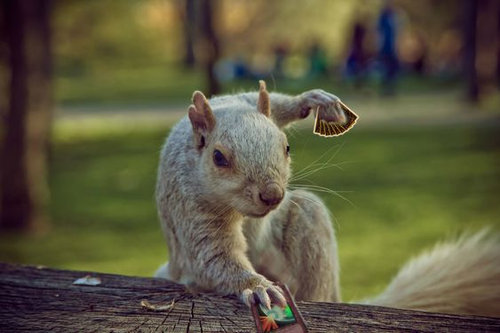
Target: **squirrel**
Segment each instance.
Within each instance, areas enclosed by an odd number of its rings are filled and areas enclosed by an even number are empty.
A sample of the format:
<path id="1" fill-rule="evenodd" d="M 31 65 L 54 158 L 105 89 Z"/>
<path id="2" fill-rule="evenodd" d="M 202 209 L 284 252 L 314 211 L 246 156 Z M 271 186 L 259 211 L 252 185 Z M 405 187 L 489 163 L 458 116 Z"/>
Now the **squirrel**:
<path id="1" fill-rule="evenodd" d="M 273 281 L 285 283 L 297 301 L 340 302 L 339 267 L 336 238 L 328 210 L 319 197 L 307 191 L 286 189 L 290 175 L 290 148 L 283 130 L 287 125 L 307 117 L 312 112 L 328 112 L 328 117 L 339 123 L 346 121 L 346 115 L 337 96 L 320 89 L 311 90 L 295 96 L 268 92 L 264 81 L 260 81 L 259 91 L 214 97 L 209 100 L 199 91 L 195 91 L 187 114 L 171 131 L 161 151 L 156 190 L 156 201 L 161 225 L 169 251 L 169 261 L 158 269 L 156 276 L 202 290 L 211 290 L 223 294 L 237 295 L 248 306 L 258 301 L 269 308 L 272 302 L 282 306 L 287 305 L 283 292 Z M 409 263 L 379 297 L 364 303 L 415 309 L 461 313 L 500 315 L 500 245 L 497 238 L 486 237 L 484 232 L 442 247 Z M 442 286 L 446 293 L 462 287 L 465 297 L 437 295 L 436 285 Z M 437 265 L 459 267 L 432 277 L 425 274 Z M 465 292 L 485 283 L 490 283 L 471 292 L 482 292 L 474 303 L 472 295 Z M 473 266 L 477 273 L 470 279 L 455 274 L 468 274 L 467 270 Z M 472 308 L 455 304 L 457 300 L 473 304 Z M 466 256 L 470 258 L 465 267 L 460 263 Z M 422 301 L 424 295 L 429 302 Z M 421 273 L 414 273 L 416 267 Z M 447 280 L 441 285 L 437 282 Z"/>

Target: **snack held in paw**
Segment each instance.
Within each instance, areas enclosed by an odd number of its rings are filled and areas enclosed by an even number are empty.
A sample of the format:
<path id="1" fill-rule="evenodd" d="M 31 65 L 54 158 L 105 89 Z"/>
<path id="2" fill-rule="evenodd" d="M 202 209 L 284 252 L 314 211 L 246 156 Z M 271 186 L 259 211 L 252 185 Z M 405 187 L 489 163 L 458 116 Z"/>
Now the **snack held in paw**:
<path id="1" fill-rule="evenodd" d="M 341 135 L 348 131 L 355 125 L 358 118 L 358 115 L 354 112 L 342 102 L 339 100 L 326 108 L 318 108 L 316 115 L 313 132 L 318 135 L 325 137 L 332 137 Z"/>
<path id="2" fill-rule="evenodd" d="M 294 332 L 298 333 L 303 332 L 307 332 L 307 330 L 302 317 L 298 310 L 294 301 L 287 287 L 281 284 L 280 286 L 284 292 L 286 300 L 286 305 L 284 306 L 274 305 L 270 308 L 259 303 L 252 306 L 252 312 L 257 328 L 257 332 Z"/>

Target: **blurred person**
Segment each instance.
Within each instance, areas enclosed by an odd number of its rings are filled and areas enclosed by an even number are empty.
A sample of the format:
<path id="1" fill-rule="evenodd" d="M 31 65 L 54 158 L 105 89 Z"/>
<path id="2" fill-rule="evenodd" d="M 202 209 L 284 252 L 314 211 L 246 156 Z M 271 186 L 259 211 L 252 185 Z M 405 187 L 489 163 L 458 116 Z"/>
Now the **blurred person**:
<path id="1" fill-rule="evenodd" d="M 289 54 L 289 49 L 286 43 L 280 43 L 274 47 L 273 54 L 274 52 L 274 62 L 273 75 L 277 78 L 282 78 L 285 76 L 284 69 L 284 65 L 287 58 Z"/>
<path id="2" fill-rule="evenodd" d="M 328 64 L 325 50 L 318 41 L 314 41 L 311 45 L 308 52 L 309 69 L 308 76 L 310 78 L 314 78 L 328 75 Z"/>
<path id="3" fill-rule="evenodd" d="M 460 76 L 462 69 L 463 61 L 462 57 L 463 43 L 461 33 L 458 29 L 448 29 L 442 33 L 438 40 L 436 49 L 435 74 L 442 79 L 453 79 Z"/>
<path id="4" fill-rule="evenodd" d="M 378 60 L 379 60 L 382 72 L 382 90 L 383 94 L 390 95 L 394 94 L 394 88 L 396 76 L 399 69 L 399 63 L 396 51 L 397 25 L 397 19 L 396 14 L 392 6 L 391 1 L 387 1 L 379 16 L 377 24 L 377 28 L 379 36 L 379 45 Z"/>
<path id="5" fill-rule="evenodd" d="M 253 79 L 256 77 L 255 76 L 252 71 L 252 70 L 245 59 L 244 61 L 244 58 L 240 56 L 241 57 L 237 57 L 234 63 L 234 70 L 235 78 L 238 79 Z"/>
<path id="6" fill-rule="evenodd" d="M 349 53 L 346 62 L 345 73 L 348 79 L 353 78 L 356 86 L 358 87 L 362 85 L 364 81 L 366 75 L 366 71 L 367 63 L 368 58 L 366 50 L 364 48 L 364 43 L 366 35 L 367 30 L 361 19 L 354 24 L 352 36 Z"/>
<path id="7" fill-rule="evenodd" d="M 426 73 L 428 50 L 427 43 L 422 33 L 415 31 L 403 33 L 399 40 L 398 51 L 400 63 L 412 74 L 416 74 L 422 76 Z"/>
<path id="8" fill-rule="evenodd" d="M 424 75 L 426 72 L 428 53 L 428 49 L 427 44 L 424 38 L 421 34 L 417 34 L 416 39 L 418 47 L 415 51 L 415 55 L 414 60 L 411 64 L 413 71 L 419 75 Z"/>
<path id="9" fill-rule="evenodd" d="M 223 58 L 218 61 L 215 66 L 215 72 L 218 80 L 222 82 L 229 82 L 234 80 L 243 79 L 254 79 L 260 76 L 254 73 L 251 67 L 247 62 L 242 56 L 238 56 L 235 58 Z"/>

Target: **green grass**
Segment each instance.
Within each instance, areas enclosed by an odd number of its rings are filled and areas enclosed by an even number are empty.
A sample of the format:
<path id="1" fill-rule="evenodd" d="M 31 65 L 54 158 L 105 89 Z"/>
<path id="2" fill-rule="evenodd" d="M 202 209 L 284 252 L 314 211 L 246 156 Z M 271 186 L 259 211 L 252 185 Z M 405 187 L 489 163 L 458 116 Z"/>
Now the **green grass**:
<path id="1" fill-rule="evenodd" d="M 55 76 L 55 93 L 57 102 L 62 106 L 103 105 L 121 105 L 126 108 L 132 105 L 151 105 L 179 103 L 185 104 L 190 98 L 193 91 L 198 90 L 206 91 L 206 82 L 203 71 L 199 69 L 188 69 L 177 63 L 166 63 L 162 65 L 141 66 L 135 67 L 96 69 L 88 73 L 77 76 Z M 379 94 L 380 88 L 376 78 L 371 78 L 361 89 L 348 82 L 342 81 L 337 74 L 333 74 L 328 77 L 323 77 L 312 79 L 286 79 L 276 80 L 273 76 L 265 78 L 270 91 L 278 91 L 293 94 L 320 87 L 344 97 L 355 96 L 375 96 Z M 398 91 L 403 92 L 407 95 L 435 92 L 436 88 L 440 91 L 453 89 L 461 84 L 456 81 L 425 77 L 407 76 L 401 77 L 398 81 Z M 246 79 L 222 83 L 222 93 L 230 93 L 242 91 L 257 90 L 258 86 L 257 79 Z"/>
<path id="2" fill-rule="evenodd" d="M 120 104 L 126 106 L 133 104 L 141 104 L 176 103 L 189 100 L 193 91 L 204 87 L 202 72 L 183 68 L 182 65 L 165 64 L 164 66 L 128 68 L 119 70 L 115 69 L 103 72 L 97 71 L 92 74 L 72 77 L 56 77 L 55 84 L 56 98 L 59 103 L 65 105 L 112 105 Z"/>
<path id="3" fill-rule="evenodd" d="M 500 135 L 497 127 L 470 127 L 421 127 L 355 128 L 349 135 L 336 139 L 323 139 L 312 135 L 309 130 L 294 131 L 290 138 L 295 170 L 300 170 L 326 152 L 324 161 L 336 152 L 334 160 L 342 169 L 333 167 L 319 171 L 301 182 L 325 186 L 341 192 L 352 204 L 334 195 L 319 193 L 333 213 L 338 238 L 342 272 L 342 287 L 345 300 L 359 299 L 379 291 L 406 260 L 437 241 L 465 230 L 475 230 L 485 225 L 500 227 L 498 197 L 500 193 L 499 145 Z M 166 249 L 157 220 L 153 196 L 158 154 L 167 128 L 150 128 L 70 137 L 57 135 L 54 143 L 50 181 L 52 193 L 52 229 L 44 236 L 25 236 L 3 235 L 0 239 L 0 261 L 37 264 L 63 268 L 148 276 L 166 259 Z"/>
<path id="4" fill-rule="evenodd" d="M 343 144 L 336 158 L 343 170 L 332 168 L 320 172 L 310 177 L 311 182 L 337 190 L 353 191 L 344 195 L 354 204 L 352 205 L 334 196 L 323 197 L 335 218 L 341 258 L 343 292 L 346 299 L 359 299 L 382 289 L 403 262 L 423 249 L 431 246 L 438 240 L 455 235 L 464 230 L 474 230 L 486 225 L 500 227 L 498 200 L 500 189 L 500 171 L 497 167 L 500 156 L 498 129 L 463 128 L 430 128 L 412 127 L 357 131 L 339 139 Z M 326 149 L 329 143 L 319 138 L 306 135 L 307 139 L 297 140 L 297 159 L 309 160 Z"/>

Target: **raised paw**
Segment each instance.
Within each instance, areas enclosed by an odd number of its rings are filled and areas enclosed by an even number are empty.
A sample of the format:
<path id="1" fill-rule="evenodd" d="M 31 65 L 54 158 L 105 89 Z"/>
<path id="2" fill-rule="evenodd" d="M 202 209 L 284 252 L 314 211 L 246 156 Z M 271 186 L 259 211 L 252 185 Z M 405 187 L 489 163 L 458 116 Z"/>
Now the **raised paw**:
<path id="1" fill-rule="evenodd" d="M 323 90 L 319 89 L 315 89 L 303 93 L 299 95 L 301 102 L 300 101 L 302 117 L 303 115 L 304 119 L 311 111 L 311 110 L 322 113 L 322 118 L 341 123 L 346 121 L 346 117 L 341 104 L 340 99 L 336 96 Z"/>
<path id="2" fill-rule="evenodd" d="M 257 302 L 261 303 L 268 308 L 271 309 L 271 303 L 277 304 L 282 307 L 285 307 L 287 303 L 282 289 L 278 286 L 272 284 L 268 281 L 262 281 L 260 284 L 252 288 L 245 289 L 241 294 L 241 298 L 244 303 L 249 307 Z"/>
<path id="3" fill-rule="evenodd" d="M 322 107 L 326 108 L 337 104 L 341 100 L 337 96 L 327 92 L 321 89 L 315 89 L 313 90 L 307 91 L 299 95 L 301 102 L 302 106 L 312 108 Z"/>

